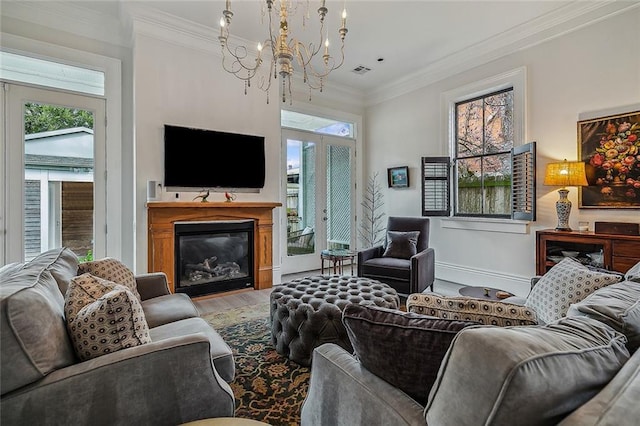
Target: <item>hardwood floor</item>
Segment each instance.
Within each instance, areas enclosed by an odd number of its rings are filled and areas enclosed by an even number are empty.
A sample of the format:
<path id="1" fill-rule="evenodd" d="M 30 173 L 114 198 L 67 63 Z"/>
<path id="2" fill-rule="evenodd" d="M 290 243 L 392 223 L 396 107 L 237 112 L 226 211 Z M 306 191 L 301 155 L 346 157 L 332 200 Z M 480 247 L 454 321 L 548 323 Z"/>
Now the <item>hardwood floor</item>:
<path id="1" fill-rule="evenodd" d="M 268 303 L 270 294 L 272 290 L 271 288 L 262 290 L 243 290 L 236 292 L 221 295 L 195 299 L 194 303 L 202 315 L 203 314 L 217 312 L 238 307 L 263 303 Z M 450 296 L 457 296 L 460 285 L 453 283 L 437 280 L 435 285 L 438 293 Z M 281 282 L 286 282 L 298 278 L 320 274 L 319 270 L 291 274 L 282 276 Z"/>
<path id="2" fill-rule="evenodd" d="M 223 295 L 200 298 L 192 300 L 201 314 L 212 313 L 243 306 L 252 305 L 269 302 L 269 298 L 272 288 L 261 290 L 244 290 Z M 281 281 L 285 282 L 293 279 L 307 276 L 320 274 L 320 271 L 308 271 L 300 273 L 287 275 L 283 275 Z"/>

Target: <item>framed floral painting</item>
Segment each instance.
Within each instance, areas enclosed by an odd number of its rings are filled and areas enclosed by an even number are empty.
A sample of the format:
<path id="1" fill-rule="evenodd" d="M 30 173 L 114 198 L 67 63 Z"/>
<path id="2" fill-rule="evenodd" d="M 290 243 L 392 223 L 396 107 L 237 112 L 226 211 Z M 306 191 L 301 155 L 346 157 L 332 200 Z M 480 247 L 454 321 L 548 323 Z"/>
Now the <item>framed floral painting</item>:
<path id="1" fill-rule="evenodd" d="M 586 120 L 578 122 L 578 142 L 579 158 L 585 162 L 587 178 L 589 186 L 579 188 L 579 208 L 640 208 L 640 111 L 635 111 L 618 115 Z"/>

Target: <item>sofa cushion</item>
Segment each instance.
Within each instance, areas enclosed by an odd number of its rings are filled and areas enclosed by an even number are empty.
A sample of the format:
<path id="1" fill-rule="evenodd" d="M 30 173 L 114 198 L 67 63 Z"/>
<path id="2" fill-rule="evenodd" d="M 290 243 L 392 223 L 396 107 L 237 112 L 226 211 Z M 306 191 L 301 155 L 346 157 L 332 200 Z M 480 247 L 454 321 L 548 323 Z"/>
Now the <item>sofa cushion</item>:
<path id="1" fill-rule="evenodd" d="M 150 329 L 150 334 L 152 341 L 157 342 L 174 337 L 184 336 L 198 333 L 206 335 L 210 342 L 210 351 L 212 360 L 216 370 L 221 377 L 228 383 L 234 380 L 235 372 L 235 365 L 232 352 L 229 346 L 217 332 L 204 320 L 199 318 L 190 318 L 179 321 L 173 322 Z"/>
<path id="2" fill-rule="evenodd" d="M 468 328 L 458 333 L 445 357 L 425 409 L 425 418 L 428 424 L 465 426 L 483 424 L 507 425 L 516 422 L 520 426 L 554 424 L 598 393 L 616 374 L 629 358 L 624 336 L 604 324 L 586 317 L 563 318 L 545 326 L 489 327 L 485 326 Z M 456 408 L 452 410 L 452 400 Z"/>
<path id="3" fill-rule="evenodd" d="M 50 272 L 56 281 L 62 295 L 64 296 L 69 283 L 72 278 L 77 275 L 78 259 L 76 254 L 69 248 L 63 247 L 45 251 L 34 258 L 28 263 L 32 266 L 46 268 Z"/>
<path id="4" fill-rule="evenodd" d="M 634 423 L 640 419 L 640 383 L 640 352 L 638 350 L 622 368 L 616 376 L 606 385 L 604 389 L 586 403 L 581 406 L 558 425 L 563 426 L 617 426 Z"/>
<path id="5" fill-rule="evenodd" d="M 183 293 L 177 293 L 150 298 L 141 302 L 148 325 L 151 328 L 172 322 L 199 316 L 199 312 L 191 300 L 189 296 Z"/>
<path id="6" fill-rule="evenodd" d="M 407 298 L 407 311 L 447 319 L 453 319 L 467 321 L 475 321 L 482 324 L 501 326 L 522 325 L 537 325 L 536 312 L 528 307 L 496 301 L 490 301 L 464 297 L 448 297 L 433 293 L 422 293 L 418 294 L 412 294 Z"/>
<path id="7" fill-rule="evenodd" d="M 406 393 L 423 406 L 426 403 L 429 391 L 436 377 L 442 359 L 456 333 L 466 327 L 478 324 L 475 322 L 439 319 L 416 314 L 372 306 L 350 304 L 345 307 L 342 319 L 357 357 L 366 369 Z"/>
<path id="8" fill-rule="evenodd" d="M 624 281 L 598 290 L 579 303 L 572 304 L 568 311 L 567 316 L 586 316 L 605 323 L 627 337 L 627 348 L 634 353 L 640 346 L 640 282 Z"/>
<path id="9" fill-rule="evenodd" d="M 0 271 L 0 360 L 0 389 L 3 394 L 24 386 L 42 378 L 53 371 L 73 364 L 77 362 L 66 328 L 64 318 L 64 301 L 53 272 L 61 277 L 70 264 L 64 256 L 60 256 L 64 249 L 51 250 L 49 261 L 45 261 L 40 255 L 38 260 L 19 265 L 12 265 Z"/>
<path id="10" fill-rule="evenodd" d="M 406 232 L 394 231 L 387 231 L 387 246 L 382 256 L 403 259 L 409 259 L 417 253 L 417 242 L 421 231 L 410 231 Z"/>
<path id="11" fill-rule="evenodd" d="M 134 274 L 130 269 L 119 260 L 111 258 L 104 258 L 102 259 L 78 264 L 78 275 L 86 273 L 91 273 L 92 275 L 126 286 L 140 301 L 140 296 L 138 292 Z"/>
<path id="12" fill-rule="evenodd" d="M 543 275 L 531 291 L 524 305 L 535 310 L 540 320 L 545 323 L 549 323 L 565 316 L 569 308 L 570 304 L 579 302 L 600 288 L 619 282 L 622 278 L 618 275 L 591 270 L 578 262 L 570 258 L 564 258 Z"/>
<path id="13" fill-rule="evenodd" d="M 78 357 L 82 360 L 87 360 L 123 349 L 144 344 L 151 342 L 149 331 L 142 307 L 138 299 L 126 287 L 116 284 L 112 290 L 80 309 L 72 323 L 68 323 L 70 335 Z"/>

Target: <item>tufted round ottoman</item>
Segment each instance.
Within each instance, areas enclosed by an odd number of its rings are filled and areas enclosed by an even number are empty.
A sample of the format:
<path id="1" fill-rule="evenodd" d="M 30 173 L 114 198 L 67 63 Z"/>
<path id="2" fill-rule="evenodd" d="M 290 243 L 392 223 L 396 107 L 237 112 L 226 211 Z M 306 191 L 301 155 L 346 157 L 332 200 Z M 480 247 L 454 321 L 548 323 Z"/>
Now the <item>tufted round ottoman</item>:
<path id="1" fill-rule="evenodd" d="M 304 366 L 310 366 L 313 349 L 325 343 L 336 343 L 349 351 L 353 350 L 342 322 L 342 311 L 349 303 L 370 304 L 385 308 L 398 309 L 399 299 L 396 290 L 387 285 L 373 279 L 349 276 L 331 276 L 323 275 L 298 279 L 275 286 L 270 295 L 271 340 L 278 353 Z"/>

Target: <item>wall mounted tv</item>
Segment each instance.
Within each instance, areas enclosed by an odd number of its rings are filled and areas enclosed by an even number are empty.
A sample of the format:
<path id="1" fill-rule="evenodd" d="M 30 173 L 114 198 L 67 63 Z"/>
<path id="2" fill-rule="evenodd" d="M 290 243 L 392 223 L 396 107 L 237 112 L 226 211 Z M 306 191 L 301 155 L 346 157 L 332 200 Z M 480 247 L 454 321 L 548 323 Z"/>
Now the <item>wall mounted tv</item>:
<path id="1" fill-rule="evenodd" d="M 242 192 L 257 192 L 264 187 L 265 177 L 265 137 L 168 125 L 164 125 L 164 186 L 170 190 L 185 191 L 200 191 L 204 189 L 221 190 L 230 190 Z"/>

